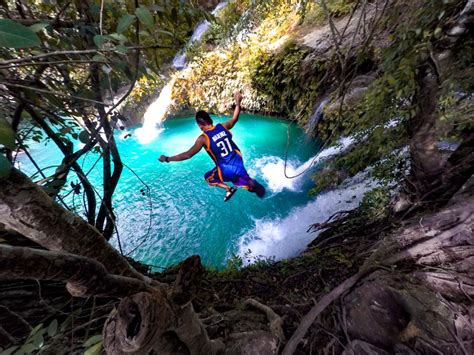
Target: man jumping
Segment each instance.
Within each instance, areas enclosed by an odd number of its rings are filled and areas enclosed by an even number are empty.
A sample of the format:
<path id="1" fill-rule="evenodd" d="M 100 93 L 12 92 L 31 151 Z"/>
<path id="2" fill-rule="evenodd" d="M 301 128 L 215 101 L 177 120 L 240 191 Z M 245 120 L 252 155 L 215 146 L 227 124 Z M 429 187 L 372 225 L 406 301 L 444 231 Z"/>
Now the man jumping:
<path id="1" fill-rule="evenodd" d="M 205 174 L 205 179 L 209 185 L 219 187 L 226 190 L 224 201 L 228 201 L 233 195 L 237 191 L 236 187 L 231 187 L 223 182 L 232 182 L 234 186 L 240 187 L 257 194 L 261 199 L 265 194 L 265 188 L 255 180 L 250 178 L 244 166 L 241 152 L 234 142 L 230 131 L 238 121 L 241 108 L 239 107 L 243 96 L 239 93 L 235 93 L 236 106 L 232 118 L 224 123 L 219 123 L 214 126 L 213 121 L 207 112 L 199 110 L 196 114 L 196 122 L 203 133 L 199 136 L 193 146 L 187 151 L 171 157 L 160 155 L 159 162 L 183 161 L 189 159 L 195 155 L 204 147 L 217 166 Z"/>

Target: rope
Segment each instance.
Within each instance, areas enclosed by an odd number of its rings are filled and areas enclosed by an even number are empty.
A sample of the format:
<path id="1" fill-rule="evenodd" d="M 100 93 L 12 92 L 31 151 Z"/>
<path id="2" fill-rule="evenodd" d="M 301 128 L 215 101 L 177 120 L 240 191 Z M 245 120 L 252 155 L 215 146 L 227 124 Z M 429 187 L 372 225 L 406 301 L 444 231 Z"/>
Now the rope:
<path id="1" fill-rule="evenodd" d="M 147 232 L 144 237 L 142 241 L 137 245 L 132 250 L 127 253 L 127 257 L 135 251 L 147 241 L 151 232 L 152 224 L 153 208 L 151 194 L 151 190 L 148 184 L 147 184 L 136 174 L 134 170 L 124 163 L 122 164 L 133 173 L 146 189 L 149 203 L 149 223 Z M 151 265 L 149 266 L 153 266 L 155 265 Z"/>
<path id="2" fill-rule="evenodd" d="M 289 179 L 293 179 L 299 177 L 303 175 L 312 168 L 314 164 L 322 150 L 326 147 L 327 143 L 331 141 L 330 140 L 333 134 L 333 130 L 331 133 L 328 138 L 321 146 L 318 150 L 317 154 L 313 157 L 309 166 L 301 172 L 296 174 L 297 175 L 290 176 L 288 175 L 287 170 L 288 158 L 288 154 L 290 143 L 290 130 L 291 126 L 294 122 L 293 120 L 287 128 L 287 141 L 285 153 L 284 166 L 284 176 Z"/>

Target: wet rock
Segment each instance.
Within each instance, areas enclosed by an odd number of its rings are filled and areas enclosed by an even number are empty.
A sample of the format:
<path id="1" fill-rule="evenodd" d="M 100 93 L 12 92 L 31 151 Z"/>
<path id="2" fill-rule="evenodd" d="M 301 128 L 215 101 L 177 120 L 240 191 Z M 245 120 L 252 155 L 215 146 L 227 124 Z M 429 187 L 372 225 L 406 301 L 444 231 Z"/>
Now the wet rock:
<path id="1" fill-rule="evenodd" d="M 411 319 L 409 314 L 392 289 L 376 281 L 361 286 L 345 298 L 345 305 L 347 316 L 347 320 L 348 332 L 354 337 L 385 348 L 390 348 L 399 341 L 399 335 L 406 327 Z"/>

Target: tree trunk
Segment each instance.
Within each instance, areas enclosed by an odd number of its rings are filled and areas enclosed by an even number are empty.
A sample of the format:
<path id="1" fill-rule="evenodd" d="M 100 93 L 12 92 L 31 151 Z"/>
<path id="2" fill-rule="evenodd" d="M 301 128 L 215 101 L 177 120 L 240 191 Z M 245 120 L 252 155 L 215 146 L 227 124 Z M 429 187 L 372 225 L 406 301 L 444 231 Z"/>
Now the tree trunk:
<path id="1" fill-rule="evenodd" d="M 158 293 L 139 293 L 122 300 L 117 309 L 112 312 L 105 325 L 103 334 L 104 346 L 108 355 L 147 354 L 151 352 L 162 355 L 170 354 L 195 354 L 210 355 L 215 354 L 224 347 L 220 341 L 210 340 L 191 303 L 181 306 L 174 304 Z"/>
<path id="2" fill-rule="evenodd" d="M 76 215 L 63 209 L 48 197 L 46 193 L 23 174 L 13 168 L 10 176 L 2 180 L 0 186 L 0 221 L 7 227 L 23 235 L 49 250 L 66 252 L 91 258 L 101 262 L 110 273 L 142 279 L 145 277 L 130 266 L 126 260 L 113 248 L 107 242 L 101 234 L 93 227 Z"/>
<path id="3" fill-rule="evenodd" d="M 174 283 L 166 292 L 140 293 L 122 300 L 117 310 L 112 312 L 104 327 L 103 335 L 104 341 L 104 347 L 109 355 L 136 354 L 149 354 L 152 350 L 157 354 L 200 354 L 207 355 L 215 354 L 223 348 L 223 344 L 219 341 L 209 339 L 207 332 L 194 309 L 191 302 L 196 287 L 200 280 L 203 270 L 199 256 L 191 256 L 181 263 L 178 274 Z"/>
<path id="4" fill-rule="evenodd" d="M 108 117 L 103 105 L 95 105 L 100 117 L 100 123 L 104 130 L 106 140 L 98 139 L 103 151 L 103 199 L 97 215 L 96 226 L 103 234 L 108 241 L 111 238 L 114 230 L 116 217 L 113 210 L 112 199 L 123 169 L 123 166 L 110 123 Z M 103 100 L 100 83 L 100 73 L 97 65 L 91 65 L 91 84 L 94 91 L 96 100 L 102 102 Z M 113 171 L 112 168 L 111 159 L 113 162 Z"/>
<path id="5" fill-rule="evenodd" d="M 409 193 L 422 200 L 439 200 L 445 204 L 470 177 L 474 170 L 473 135 L 472 130 L 468 130 L 463 138 L 463 142 L 456 152 L 447 160 L 443 159 L 436 146 L 437 140 L 436 124 L 438 117 L 437 113 L 439 84 L 448 78 L 452 69 L 453 61 L 453 48 L 459 44 L 459 40 L 468 35 L 474 21 L 474 0 L 468 0 L 462 10 L 454 21 L 450 23 L 443 36 L 436 43 L 430 54 L 430 59 L 418 68 L 417 81 L 417 92 L 415 96 L 415 101 L 418 107 L 417 114 L 410 121 L 410 133 L 411 175 L 413 179 L 408 188 Z"/>
<path id="6" fill-rule="evenodd" d="M 431 185 L 434 178 L 439 175 L 442 167 L 442 160 L 441 155 L 437 147 L 436 125 L 437 117 L 436 111 L 438 100 L 438 79 L 430 65 L 419 68 L 419 73 L 417 78 L 418 90 L 415 96 L 415 100 L 418 106 L 418 111 L 416 116 L 410 120 L 410 125 L 411 139 L 410 143 L 411 165 L 411 175 L 415 182 L 416 191 L 410 191 L 420 197 L 424 195 L 431 189 Z"/>

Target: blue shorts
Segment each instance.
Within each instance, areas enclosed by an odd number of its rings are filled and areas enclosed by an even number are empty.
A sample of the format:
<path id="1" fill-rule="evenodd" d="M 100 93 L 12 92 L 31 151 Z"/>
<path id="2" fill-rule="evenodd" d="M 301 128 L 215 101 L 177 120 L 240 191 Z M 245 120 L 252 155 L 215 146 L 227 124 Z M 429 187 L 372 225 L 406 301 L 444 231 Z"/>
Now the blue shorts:
<path id="1" fill-rule="evenodd" d="M 243 162 L 239 155 L 228 164 L 220 164 L 211 170 L 206 173 L 204 177 L 209 185 L 215 185 L 219 183 L 232 182 L 236 186 L 244 188 L 248 188 L 251 180 L 243 164 Z"/>

